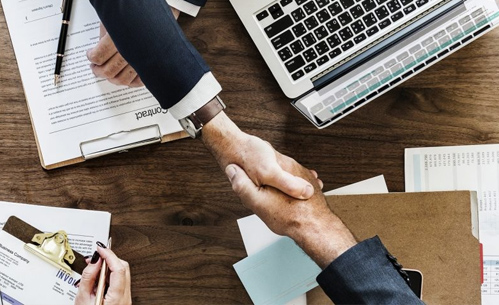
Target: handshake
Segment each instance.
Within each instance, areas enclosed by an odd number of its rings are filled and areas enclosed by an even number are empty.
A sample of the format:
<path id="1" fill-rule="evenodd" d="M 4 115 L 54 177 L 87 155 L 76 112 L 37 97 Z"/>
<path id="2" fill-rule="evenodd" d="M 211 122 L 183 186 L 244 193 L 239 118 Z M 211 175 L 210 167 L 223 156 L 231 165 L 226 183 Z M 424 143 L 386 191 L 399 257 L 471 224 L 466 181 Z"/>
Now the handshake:
<path id="1" fill-rule="evenodd" d="M 343 223 L 329 208 L 322 192 L 323 184 L 314 170 L 308 170 L 293 159 L 274 150 L 270 144 L 257 137 L 249 135 L 243 132 L 222 112 L 206 125 L 203 130 L 202 139 L 205 145 L 214 156 L 220 166 L 225 172 L 235 192 L 240 198 L 243 204 L 260 217 L 274 233 L 291 237 L 320 267 L 325 268 L 335 259 L 347 250 L 356 244 L 355 239 Z"/>

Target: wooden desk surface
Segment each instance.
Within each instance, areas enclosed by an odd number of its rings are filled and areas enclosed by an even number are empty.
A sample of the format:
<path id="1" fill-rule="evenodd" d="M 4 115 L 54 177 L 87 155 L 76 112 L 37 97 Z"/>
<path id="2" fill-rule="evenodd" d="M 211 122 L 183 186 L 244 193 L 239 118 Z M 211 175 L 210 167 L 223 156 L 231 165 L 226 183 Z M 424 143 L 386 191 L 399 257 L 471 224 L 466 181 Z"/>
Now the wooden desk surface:
<path id="1" fill-rule="evenodd" d="M 4 16 L 0 16 L 0 200 L 62 207 L 104 210 L 113 213 L 112 224 L 113 245 L 116 252 L 132 265 L 133 301 L 137 304 L 251 303 L 232 266 L 246 255 L 235 219 L 251 214 L 232 192 L 229 182 L 200 142 L 187 139 L 163 145 L 154 145 L 136 149 L 124 154 L 116 154 L 58 170 L 44 171 L 40 165 L 26 103 Z M 385 176 L 390 192 L 404 192 L 404 147 L 499 143 L 499 30 L 494 31 L 330 127 L 319 131 L 291 106 L 274 79 L 227 0 L 210 0 L 196 19 L 182 15 L 180 22 L 187 35 L 206 59 L 224 89 L 221 95 L 228 105 L 227 113 L 243 130 L 268 140 L 280 151 L 291 156 L 308 167 L 318 171 L 328 190 L 381 174 Z"/>

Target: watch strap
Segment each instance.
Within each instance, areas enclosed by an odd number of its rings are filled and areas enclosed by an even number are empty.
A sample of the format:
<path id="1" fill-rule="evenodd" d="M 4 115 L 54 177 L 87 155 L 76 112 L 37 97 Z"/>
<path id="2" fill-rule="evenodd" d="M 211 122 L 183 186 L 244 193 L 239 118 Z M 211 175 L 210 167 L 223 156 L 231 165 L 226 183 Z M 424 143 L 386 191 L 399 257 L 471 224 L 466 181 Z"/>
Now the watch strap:
<path id="1" fill-rule="evenodd" d="M 193 113 L 188 117 L 193 123 L 196 129 L 200 129 L 218 114 L 226 108 L 225 105 L 220 98 L 217 96 L 202 107 Z"/>

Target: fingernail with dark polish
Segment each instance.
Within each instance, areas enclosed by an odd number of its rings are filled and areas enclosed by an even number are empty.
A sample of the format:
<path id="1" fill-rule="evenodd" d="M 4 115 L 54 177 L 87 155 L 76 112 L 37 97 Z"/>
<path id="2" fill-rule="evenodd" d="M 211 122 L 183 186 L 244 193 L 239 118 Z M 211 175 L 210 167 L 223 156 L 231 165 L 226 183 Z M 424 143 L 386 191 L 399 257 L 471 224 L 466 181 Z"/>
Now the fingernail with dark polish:
<path id="1" fill-rule="evenodd" d="M 85 261 L 86 260 L 92 257 L 92 255 L 86 255 L 88 256 L 84 256 Z"/>
<path id="2" fill-rule="evenodd" d="M 97 263 L 100 257 L 100 255 L 96 250 L 93 255 L 90 263 L 93 264 Z"/>
<path id="3" fill-rule="evenodd" d="M 80 283 L 81 279 L 78 279 L 74 284 L 75 288 L 76 286 L 77 288 Z"/>
<path id="4" fill-rule="evenodd" d="M 102 243 L 98 241 L 95 243 L 100 247 L 104 249 L 108 248 Z"/>

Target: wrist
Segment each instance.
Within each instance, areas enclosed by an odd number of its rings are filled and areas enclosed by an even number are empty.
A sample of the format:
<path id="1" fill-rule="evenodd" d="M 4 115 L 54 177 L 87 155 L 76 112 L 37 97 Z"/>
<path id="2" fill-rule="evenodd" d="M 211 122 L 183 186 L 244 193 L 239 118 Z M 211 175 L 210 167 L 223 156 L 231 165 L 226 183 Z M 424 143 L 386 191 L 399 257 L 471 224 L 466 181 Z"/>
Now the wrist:
<path id="1" fill-rule="evenodd" d="M 306 217 L 288 236 L 292 238 L 321 268 L 325 268 L 338 257 L 352 247 L 357 244 L 355 239 L 349 230 L 337 216 L 329 211 L 316 218 Z"/>
<path id="2" fill-rule="evenodd" d="M 233 121 L 228 117 L 224 111 L 222 111 L 217 115 L 208 123 L 204 127 L 200 138 L 209 151 L 213 154 L 219 163 L 223 168 L 233 160 L 227 158 L 227 156 L 234 154 L 237 150 L 238 144 L 246 140 L 249 135 L 241 131 Z"/>

